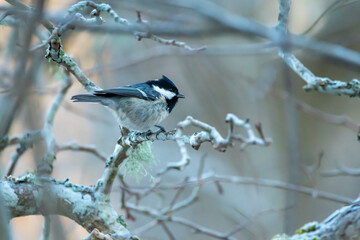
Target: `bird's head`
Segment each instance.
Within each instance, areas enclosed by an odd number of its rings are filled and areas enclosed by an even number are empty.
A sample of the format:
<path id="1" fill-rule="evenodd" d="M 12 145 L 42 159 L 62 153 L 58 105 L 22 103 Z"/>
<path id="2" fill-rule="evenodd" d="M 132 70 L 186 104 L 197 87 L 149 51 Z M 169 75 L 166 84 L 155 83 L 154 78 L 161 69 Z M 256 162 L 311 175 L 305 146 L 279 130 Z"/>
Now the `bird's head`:
<path id="1" fill-rule="evenodd" d="M 161 95 L 164 96 L 168 105 L 168 111 L 171 112 L 177 102 L 179 98 L 184 98 L 184 95 L 180 94 L 177 88 L 173 82 L 170 79 L 163 75 L 162 78 L 156 80 L 152 80 L 147 82 L 151 87 Z"/>

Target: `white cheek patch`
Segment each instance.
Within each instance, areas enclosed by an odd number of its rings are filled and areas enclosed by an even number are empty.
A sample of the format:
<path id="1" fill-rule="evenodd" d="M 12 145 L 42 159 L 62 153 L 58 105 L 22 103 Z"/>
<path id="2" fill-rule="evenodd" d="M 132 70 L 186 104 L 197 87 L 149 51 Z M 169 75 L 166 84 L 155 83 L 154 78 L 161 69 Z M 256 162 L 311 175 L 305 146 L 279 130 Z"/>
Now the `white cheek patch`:
<path id="1" fill-rule="evenodd" d="M 164 89 L 157 86 L 153 85 L 154 90 L 156 91 L 167 98 L 167 99 L 171 99 L 176 96 L 176 94 L 170 91 Z"/>

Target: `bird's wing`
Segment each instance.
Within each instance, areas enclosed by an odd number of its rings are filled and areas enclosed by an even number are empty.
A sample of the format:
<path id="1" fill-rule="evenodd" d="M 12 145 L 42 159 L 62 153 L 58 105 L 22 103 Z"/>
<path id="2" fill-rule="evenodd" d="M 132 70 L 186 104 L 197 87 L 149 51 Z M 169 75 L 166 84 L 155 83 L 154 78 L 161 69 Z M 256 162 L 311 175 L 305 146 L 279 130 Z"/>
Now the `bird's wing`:
<path id="1" fill-rule="evenodd" d="M 150 88 L 145 92 L 142 88 L 143 87 L 139 87 L 131 85 L 132 86 L 128 86 L 110 89 L 103 90 L 97 91 L 96 90 L 94 94 L 97 96 L 110 97 L 134 97 L 146 100 L 150 100 L 154 101 L 155 100 L 159 97 L 159 93 L 158 93 Z"/>

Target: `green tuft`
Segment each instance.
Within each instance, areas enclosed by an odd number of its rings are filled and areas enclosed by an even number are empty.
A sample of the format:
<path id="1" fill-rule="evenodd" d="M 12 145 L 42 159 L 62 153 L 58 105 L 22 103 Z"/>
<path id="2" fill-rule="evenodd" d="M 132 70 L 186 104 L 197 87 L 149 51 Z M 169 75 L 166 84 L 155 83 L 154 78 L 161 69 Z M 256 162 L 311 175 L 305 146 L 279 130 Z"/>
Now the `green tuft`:
<path id="1" fill-rule="evenodd" d="M 131 147 L 128 151 L 128 157 L 123 165 L 124 176 L 133 175 L 135 176 L 137 181 L 139 182 L 142 178 L 148 175 L 148 172 L 145 166 L 146 165 L 150 166 L 157 162 L 156 161 L 152 151 L 152 142 L 148 141 L 140 143 L 135 147 Z"/>
<path id="2" fill-rule="evenodd" d="M 123 216 L 121 214 L 116 220 L 116 221 L 126 228 L 128 227 L 128 226 Z"/>
<path id="3" fill-rule="evenodd" d="M 315 231 L 316 230 L 319 228 L 318 223 L 317 221 L 312 221 L 314 222 L 310 222 L 306 224 L 297 230 L 296 230 L 295 234 L 301 234 Z"/>

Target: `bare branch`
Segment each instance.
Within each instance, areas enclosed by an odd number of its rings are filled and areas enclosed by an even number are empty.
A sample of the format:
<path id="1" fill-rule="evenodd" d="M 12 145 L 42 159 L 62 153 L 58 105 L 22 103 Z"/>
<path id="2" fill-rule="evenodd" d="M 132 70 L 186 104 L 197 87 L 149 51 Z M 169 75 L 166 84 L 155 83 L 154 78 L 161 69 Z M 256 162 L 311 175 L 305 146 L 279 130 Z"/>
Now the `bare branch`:
<path id="1" fill-rule="evenodd" d="M 153 220 L 149 222 L 148 223 L 143 225 L 138 228 L 133 230 L 134 234 L 140 235 L 143 232 L 145 232 L 155 227 L 159 224 L 159 221 L 157 220 Z"/>
<path id="2" fill-rule="evenodd" d="M 161 227 L 162 227 L 169 238 L 171 240 L 176 240 L 175 236 L 173 234 L 166 224 L 162 221 L 163 222 L 160 222 Z"/>
<path id="3" fill-rule="evenodd" d="M 360 212 L 360 206 L 358 200 L 350 205 L 337 210 L 322 222 L 321 223 L 315 222 L 311 222 L 304 225 L 304 226 L 297 230 L 295 235 L 291 236 L 282 235 L 278 235 L 272 238 L 276 240 L 282 240 L 315 239 L 352 239 L 358 237 L 360 234 L 360 226 L 358 217 Z"/>
<path id="4" fill-rule="evenodd" d="M 51 225 L 50 222 L 51 224 L 50 216 L 44 216 L 44 225 L 41 238 L 39 239 L 42 240 L 50 240 L 50 229 Z"/>
<path id="5" fill-rule="evenodd" d="M 60 105 L 72 83 L 69 77 L 66 75 L 63 81 L 63 84 L 60 90 L 53 100 L 51 105 L 47 112 L 44 125 L 41 131 L 42 136 L 46 143 L 47 147 L 47 151 L 43 158 L 43 163 L 38 166 L 38 171 L 44 174 L 50 174 L 53 168 L 52 164 L 55 158 L 55 148 L 56 144 L 55 139 L 53 135 L 53 127 L 55 115 L 59 109 Z"/>
<path id="6" fill-rule="evenodd" d="M 118 169 L 121 163 L 128 157 L 127 155 L 127 151 L 130 147 L 130 145 L 124 144 L 117 144 L 115 147 L 114 151 L 107 160 L 106 163 L 106 167 L 104 172 L 102 178 L 98 180 L 96 187 L 96 192 L 98 193 L 105 198 L 109 200 L 110 196 L 111 188 L 118 172 Z"/>
<path id="7" fill-rule="evenodd" d="M 17 8 L 28 11 L 32 11 L 33 9 L 29 6 L 20 1 L 16 0 L 6 0 L 8 3 L 16 7 Z M 50 30 L 54 29 L 54 25 L 49 21 L 45 19 L 41 19 L 44 26 L 45 27 L 49 30 Z"/>
<path id="8" fill-rule="evenodd" d="M 257 137 L 251 127 L 247 120 L 242 120 L 237 117 L 233 114 L 229 113 L 225 120 L 228 125 L 228 134 L 226 138 L 222 137 L 220 133 L 213 127 L 205 123 L 195 119 L 189 115 L 183 122 L 178 123 L 178 127 L 175 133 L 175 137 L 177 142 L 179 146 L 182 157 L 180 161 L 172 163 L 168 163 L 166 168 L 165 168 L 157 174 L 161 175 L 172 169 L 182 170 L 185 166 L 189 164 L 190 158 L 187 152 L 186 148 L 185 143 L 188 143 L 196 150 L 200 148 L 201 144 L 205 142 L 209 142 L 212 144 L 213 148 L 221 152 L 225 152 L 228 147 L 234 147 L 234 141 L 237 141 L 241 143 L 240 147 L 242 150 L 249 145 L 269 146 L 271 139 L 264 139 L 263 136 Z M 202 130 L 201 132 L 194 133 L 191 137 L 184 137 L 184 129 L 190 126 L 194 126 Z M 234 126 L 240 127 L 245 129 L 248 136 L 244 136 L 240 134 L 236 134 L 234 131 Z M 257 130 L 261 129 L 260 125 Z M 260 130 L 261 134 L 263 132 Z"/>
<path id="9" fill-rule="evenodd" d="M 309 28 L 302 33 L 302 35 L 305 35 L 309 33 L 323 17 L 327 14 L 335 10 L 338 5 L 343 3 L 344 2 L 348 0 L 337 0 L 328 6 L 325 10 L 313 23 Z"/>
<path id="10" fill-rule="evenodd" d="M 168 218 L 167 221 L 177 223 L 193 229 L 197 232 L 200 233 L 216 238 L 220 239 L 229 240 L 234 240 L 237 239 L 231 236 L 230 235 L 229 237 L 227 233 L 220 233 L 216 231 L 198 224 L 196 223 L 181 217 L 175 216 Z"/>
<path id="11" fill-rule="evenodd" d="M 110 63 L 100 64 L 84 71 L 90 75 L 99 74 L 103 72 L 109 71 L 114 71 L 122 69 L 138 64 L 148 61 L 155 58 L 170 56 L 174 55 L 179 56 L 190 56 L 194 55 L 201 56 L 231 56 L 250 55 L 269 54 L 273 53 L 276 49 L 274 44 L 266 42 L 268 43 L 257 43 L 238 45 L 225 45 L 207 46 L 205 51 L 200 51 L 196 52 L 190 51 L 186 51 L 182 49 L 174 48 L 170 48 L 166 46 L 159 46 L 147 49 L 143 49 L 132 54 L 127 56 L 127 58 L 120 62 L 116 60 Z"/>
<path id="12" fill-rule="evenodd" d="M 93 145 L 82 145 L 75 142 L 68 142 L 70 143 L 59 144 L 56 146 L 56 150 L 57 152 L 70 150 L 73 151 L 80 151 L 87 152 L 92 154 L 100 159 L 105 162 L 107 158 L 106 157 L 103 153 L 99 152 L 99 150 Z"/>
<path id="13" fill-rule="evenodd" d="M 59 38 L 55 38 L 50 41 L 49 47 L 47 51 L 46 58 L 50 59 L 54 61 L 60 65 L 64 66 L 67 71 L 72 73 L 76 78 L 88 92 L 92 92 L 96 91 L 101 89 L 93 83 L 90 79 L 86 77 L 73 58 L 63 52 L 61 42 Z"/>
<path id="14" fill-rule="evenodd" d="M 41 166 L 42 170 L 40 170 L 49 173 L 52 171 L 52 162 L 55 156 L 54 151 L 56 144 L 53 134 L 53 123 L 55 115 L 67 91 L 71 87 L 71 82 L 69 78 L 65 78 L 62 86 L 58 93 L 55 97 L 47 113 L 44 124 L 43 128 L 41 130 L 29 131 L 20 136 L 9 138 L 7 136 L 3 138 L 0 142 L 0 151 L 4 149 L 6 146 L 17 144 L 16 152 L 11 156 L 12 160 L 6 174 L 8 176 L 12 174 L 19 159 L 24 152 L 35 143 L 43 139 L 46 141 L 47 147 L 47 152 L 44 156 L 44 160 L 46 163 Z"/>
<path id="15" fill-rule="evenodd" d="M 63 33 L 70 28 L 74 29 L 78 24 L 79 22 L 84 23 L 87 25 L 100 24 L 104 23 L 100 16 L 101 12 L 106 12 L 111 15 L 115 22 L 129 27 L 133 28 L 132 33 L 135 37 L 139 41 L 145 38 L 150 39 L 164 45 L 170 45 L 182 48 L 187 50 L 197 52 L 206 49 L 204 46 L 199 48 L 195 48 L 191 47 L 185 43 L 178 41 L 174 39 L 166 39 L 152 33 L 150 30 L 144 31 L 135 30 L 134 24 L 126 19 L 120 17 L 112 8 L 109 4 L 102 3 L 98 4 L 92 1 L 81 1 L 69 7 L 68 12 L 69 14 L 65 17 L 65 21 L 68 23 L 61 27 L 57 27 L 46 41 L 40 44 L 32 49 L 33 50 L 43 47 L 51 42 L 51 40 L 59 36 Z M 90 7 L 94 9 L 91 13 L 92 18 L 88 19 L 83 16 L 79 12 L 86 8 L 86 7 Z M 142 19 L 140 12 L 137 12 L 138 21 L 136 25 L 143 25 L 142 28 L 144 29 L 148 29 L 148 22 Z M 71 18 L 72 15 L 76 18 Z"/>
<path id="16" fill-rule="evenodd" d="M 337 202 L 344 204 L 349 204 L 353 202 L 353 199 L 326 192 L 311 188 L 292 184 L 280 181 L 269 179 L 256 178 L 239 176 L 235 176 L 217 175 L 213 173 L 204 173 L 200 179 L 196 177 L 191 177 L 186 183 L 187 186 L 217 182 L 239 184 L 252 185 L 256 185 L 281 189 L 289 191 L 293 191 L 314 197 L 315 198 L 327 200 Z M 154 189 L 172 189 L 181 187 L 185 184 L 181 182 L 177 184 L 161 184 Z"/>
<path id="17" fill-rule="evenodd" d="M 29 57 L 29 49 L 31 42 L 32 35 L 35 31 L 37 25 L 37 21 L 42 17 L 43 10 L 44 0 L 39 0 L 41 1 L 37 1 L 36 6 L 34 13 L 28 20 L 24 26 L 23 30 L 24 32 L 24 37 L 22 42 L 23 46 L 20 52 L 18 61 L 16 63 L 15 71 L 13 79 L 14 79 L 13 89 L 12 93 L 7 95 L 5 99 L 5 105 L 3 101 L 0 117 L 0 139 L 4 137 L 8 132 L 13 121 L 15 114 L 18 109 L 20 105 L 24 100 L 27 94 L 28 86 L 30 86 L 33 80 L 30 74 L 33 71 L 35 71 L 35 61 L 31 63 L 31 66 L 27 72 L 26 68 Z M 28 73 L 29 75 L 25 74 Z"/>
<path id="18" fill-rule="evenodd" d="M 337 161 L 336 162 L 336 169 L 331 170 L 323 172 L 321 175 L 324 177 L 345 176 L 360 176 L 360 169 L 352 168 L 350 168 Z"/>
<path id="19" fill-rule="evenodd" d="M 352 97 L 360 97 L 360 80 L 354 79 L 349 82 L 344 82 L 336 80 L 332 80 L 326 77 L 319 77 L 315 75 L 306 67 L 292 54 L 285 48 L 279 48 L 279 55 L 290 68 L 304 80 L 308 84 L 303 88 L 306 90 L 315 90 L 321 92 L 333 94 L 338 95 L 346 95 Z M 286 40 L 288 38 L 287 27 L 288 17 L 290 9 L 290 0 L 279 0 L 279 16 L 277 28 L 278 30 L 283 36 Z"/>
<path id="20" fill-rule="evenodd" d="M 328 123 L 337 125 L 341 125 L 357 133 L 359 132 L 360 125 L 347 115 L 340 115 L 332 114 L 322 111 L 311 106 L 297 99 L 295 103 L 297 108 L 305 113 L 310 115 L 316 118 Z M 276 92 L 275 94 L 282 98 L 282 99 L 287 100 L 289 96 L 286 92 Z"/>
<path id="21" fill-rule="evenodd" d="M 183 48 L 191 52 L 198 52 L 206 49 L 206 47 L 204 46 L 198 48 L 194 48 L 188 45 L 184 42 L 181 42 L 174 39 L 169 40 L 153 34 L 149 32 L 134 32 L 134 34 L 137 40 L 139 41 L 143 39 L 144 38 L 152 39 L 153 41 L 166 45 L 170 45 L 178 47 Z M 143 19 L 139 10 L 137 13 L 138 20 L 137 22 L 145 25 L 146 26 L 148 22 L 143 20 Z M 129 25 L 129 24 L 130 23 L 126 24 Z"/>
<path id="22" fill-rule="evenodd" d="M 83 238 L 83 240 L 113 240 L 110 236 L 109 234 L 105 234 L 100 232 L 99 230 L 95 228 L 87 237 Z"/>
<path id="23" fill-rule="evenodd" d="M 6 147 L 12 145 L 17 144 L 17 146 L 16 151 L 12 154 L 11 158 L 11 162 L 6 173 L 7 176 L 11 175 L 13 172 L 19 159 L 24 152 L 35 143 L 42 139 L 42 137 L 41 130 L 36 130 L 34 131 L 29 131 L 24 133 L 23 135 L 10 138 L 9 139 L 6 135 L 0 142 L 0 151 L 1 151 Z"/>
<path id="24" fill-rule="evenodd" d="M 67 180 L 61 181 L 45 177 L 38 177 L 32 174 L 28 174 L 18 178 L 9 177 L 6 181 L 0 181 L 0 191 L 4 198 L 5 205 L 10 211 L 11 217 L 15 217 L 40 214 L 45 215 L 51 215 L 53 214 L 65 216 L 73 220 L 85 228 L 88 232 L 92 232 L 96 228 L 105 234 L 110 234 L 112 238 L 124 240 L 137 239 L 122 225 L 118 215 L 109 201 L 105 201 L 102 197 L 98 198 L 93 188 L 73 184 Z M 46 199 L 43 198 L 43 194 L 46 194 Z"/>

